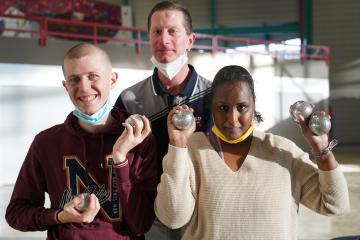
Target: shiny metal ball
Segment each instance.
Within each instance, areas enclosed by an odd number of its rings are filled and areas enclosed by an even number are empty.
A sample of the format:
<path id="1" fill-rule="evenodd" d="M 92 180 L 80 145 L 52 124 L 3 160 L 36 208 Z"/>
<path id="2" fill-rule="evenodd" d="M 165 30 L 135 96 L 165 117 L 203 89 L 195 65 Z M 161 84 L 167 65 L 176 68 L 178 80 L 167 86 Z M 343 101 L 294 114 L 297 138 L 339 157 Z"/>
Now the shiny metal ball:
<path id="1" fill-rule="evenodd" d="M 290 112 L 290 114 L 294 121 L 297 122 L 299 121 L 299 117 L 300 115 L 304 117 L 304 119 L 306 119 L 312 114 L 313 110 L 313 106 L 309 103 L 305 101 L 298 101 L 291 105 L 289 110 Z"/>
<path id="2" fill-rule="evenodd" d="M 330 131 L 331 127 L 331 123 L 330 118 L 329 116 L 324 113 L 326 112 L 320 111 L 316 111 L 311 115 L 308 126 L 313 133 L 318 136 L 326 134 Z"/>
<path id="3" fill-rule="evenodd" d="M 134 129 L 136 128 L 136 124 L 132 118 L 130 117 L 133 117 L 138 123 L 140 127 L 140 130 L 141 132 L 144 127 L 144 124 L 142 120 L 141 115 L 137 114 L 134 114 L 132 115 L 125 120 L 125 122 L 131 125 Z"/>
<path id="4" fill-rule="evenodd" d="M 172 122 L 177 129 L 182 130 L 189 129 L 193 123 L 195 119 L 193 114 L 192 111 L 191 111 L 187 109 L 182 109 L 177 113 L 175 113 L 172 117 Z"/>
<path id="5" fill-rule="evenodd" d="M 87 193 L 82 193 L 82 194 L 84 197 L 84 199 L 78 204 L 76 208 L 77 208 L 77 210 L 81 212 L 84 211 L 85 211 L 89 204 L 90 195 Z"/>

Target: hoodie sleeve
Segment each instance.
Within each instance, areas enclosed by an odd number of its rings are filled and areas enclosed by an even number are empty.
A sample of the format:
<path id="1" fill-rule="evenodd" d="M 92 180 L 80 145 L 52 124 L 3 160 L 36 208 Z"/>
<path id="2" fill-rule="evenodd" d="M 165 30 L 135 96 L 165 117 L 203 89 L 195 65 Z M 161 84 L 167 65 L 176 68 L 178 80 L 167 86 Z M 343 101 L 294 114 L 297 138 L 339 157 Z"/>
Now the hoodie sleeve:
<path id="1" fill-rule="evenodd" d="M 36 148 L 36 139 L 35 139 L 28 152 L 20 171 L 8 206 L 6 210 L 5 218 L 9 225 L 15 229 L 22 231 L 42 231 L 46 230 L 51 226 L 57 224 L 55 217 L 57 209 L 50 209 L 44 207 L 46 187 L 43 169 L 40 165 Z"/>
<path id="2" fill-rule="evenodd" d="M 154 201 L 156 196 L 157 178 L 158 175 L 157 170 L 157 159 L 155 138 L 151 135 L 130 152 L 127 157 L 128 163 L 126 165 L 116 169 L 116 174 L 118 183 L 117 188 L 120 198 L 121 205 L 124 218 L 129 228 L 129 231 L 134 235 L 143 235 L 149 230 L 155 218 L 154 207 Z"/>

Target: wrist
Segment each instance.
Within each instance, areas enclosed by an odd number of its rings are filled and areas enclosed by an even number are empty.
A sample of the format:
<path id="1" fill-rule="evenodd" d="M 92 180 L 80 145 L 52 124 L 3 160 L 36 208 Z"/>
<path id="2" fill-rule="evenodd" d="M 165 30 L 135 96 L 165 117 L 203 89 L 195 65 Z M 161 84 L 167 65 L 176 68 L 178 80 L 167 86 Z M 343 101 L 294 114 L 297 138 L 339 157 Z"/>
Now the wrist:
<path id="1" fill-rule="evenodd" d="M 322 151 L 328 147 L 329 145 L 328 141 L 327 143 L 320 144 L 314 145 L 311 146 L 312 152 L 313 153 L 317 153 Z"/>
<path id="2" fill-rule="evenodd" d="M 175 140 L 173 139 L 169 141 L 169 144 L 176 147 L 182 148 L 186 148 L 187 146 L 187 141 L 179 140 Z"/>
<path id="3" fill-rule="evenodd" d="M 312 153 L 313 154 L 315 158 L 320 158 L 329 154 L 336 145 L 337 145 L 338 141 L 336 139 L 332 139 L 334 140 L 330 141 L 327 147 L 323 148 L 322 149 L 317 151 L 313 150 Z"/>
<path id="4" fill-rule="evenodd" d="M 55 220 L 56 220 L 58 224 L 62 224 L 64 223 L 63 214 L 63 209 L 62 211 L 61 209 L 57 211 L 55 215 Z"/>
<path id="5" fill-rule="evenodd" d="M 126 156 L 126 154 L 122 154 L 121 153 L 117 154 L 113 154 L 113 164 L 115 165 L 120 164 L 126 161 L 127 161 Z"/>
<path id="6" fill-rule="evenodd" d="M 115 168 L 120 168 L 126 166 L 128 164 L 128 160 L 127 159 L 126 154 L 123 154 L 119 153 L 117 154 L 113 154 L 113 162 L 112 166 Z"/>
<path id="7" fill-rule="evenodd" d="M 120 168 L 126 166 L 128 164 L 128 160 L 126 159 L 120 162 L 115 163 L 115 161 L 112 166 L 115 168 Z"/>

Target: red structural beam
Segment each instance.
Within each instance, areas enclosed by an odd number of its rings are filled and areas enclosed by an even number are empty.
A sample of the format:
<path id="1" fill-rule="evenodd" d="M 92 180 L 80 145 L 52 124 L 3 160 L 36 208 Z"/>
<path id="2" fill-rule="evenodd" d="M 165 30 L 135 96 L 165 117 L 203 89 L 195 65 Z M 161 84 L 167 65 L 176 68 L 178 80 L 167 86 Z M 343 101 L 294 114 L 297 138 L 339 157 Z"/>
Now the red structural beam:
<path id="1" fill-rule="evenodd" d="M 77 20 L 71 20 L 31 16 L 0 15 L 0 20 L 8 19 L 25 20 L 33 23 L 37 23 L 38 29 L 28 29 L 0 27 L 0 33 L 5 31 L 23 33 L 30 33 L 32 37 L 38 36 L 40 46 L 46 46 L 50 37 L 54 37 L 75 40 L 91 41 L 96 44 L 100 42 L 117 42 L 133 44 L 137 53 L 141 51 L 142 46 L 150 45 L 148 41 L 141 38 L 141 35 L 147 33 L 147 29 L 134 27 L 127 27 L 116 25 L 93 22 L 85 22 Z M 297 46 L 300 50 L 287 50 L 286 47 L 292 46 L 281 42 L 260 40 L 247 38 L 232 37 L 219 35 L 196 34 L 196 39 L 203 44 L 194 44 L 193 49 L 205 51 L 209 51 L 213 54 L 219 51 L 225 51 L 230 50 L 250 55 L 259 54 L 270 55 L 276 60 L 285 57 L 283 56 L 299 58 L 303 63 L 305 59 L 312 59 L 325 61 L 328 66 L 330 63 L 330 51 L 327 46 L 313 45 L 305 45 Z M 283 47 L 283 49 L 270 51 L 270 50 L 261 51 L 257 50 L 253 50 L 249 47 L 256 45 L 272 45 Z M 114 35 L 120 31 L 125 32 L 129 32 L 131 37 L 118 37 Z M 109 37 L 109 33 L 114 34 Z"/>

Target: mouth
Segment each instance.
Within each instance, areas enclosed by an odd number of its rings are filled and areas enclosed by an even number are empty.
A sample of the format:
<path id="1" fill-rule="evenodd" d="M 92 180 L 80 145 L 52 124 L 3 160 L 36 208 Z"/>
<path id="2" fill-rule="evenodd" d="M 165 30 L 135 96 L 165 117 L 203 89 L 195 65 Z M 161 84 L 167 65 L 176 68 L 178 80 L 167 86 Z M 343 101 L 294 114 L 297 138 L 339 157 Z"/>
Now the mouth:
<path id="1" fill-rule="evenodd" d="M 90 95 L 82 96 L 78 97 L 78 101 L 79 99 L 80 101 L 85 103 L 89 103 L 96 99 L 97 97 L 97 95 L 96 94 L 92 94 Z"/>
<path id="2" fill-rule="evenodd" d="M 173 52 L 173 49 L 158 49 L 157 52 L 162 53 L 166 53 Z"/>
<path id="3" fill-rule="evenodd" d="M 237 125 L 224 125 L 223 128 L 225 131 L 239 131 L 243 130 L 243 126 Z"/>
<path id="4" fill-rule="evenodd" d="M 227 135 L 233 137 L 241 134 L 238 133 L 242 131 L 240 127 L 224 127 L 223 129 L 224 133 L 227 133 Z"/>

